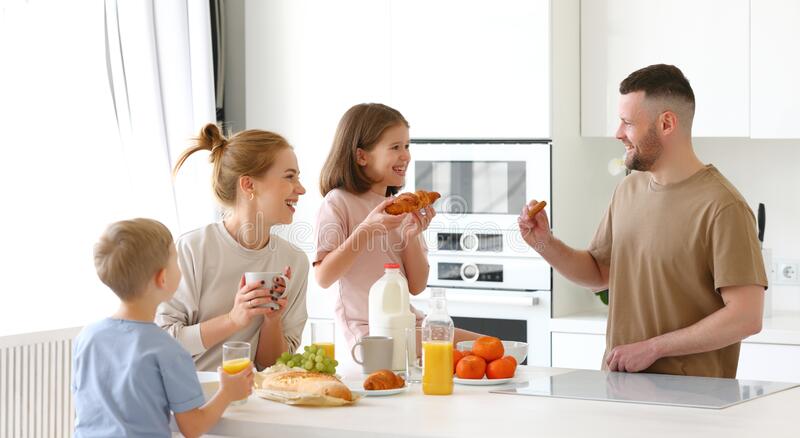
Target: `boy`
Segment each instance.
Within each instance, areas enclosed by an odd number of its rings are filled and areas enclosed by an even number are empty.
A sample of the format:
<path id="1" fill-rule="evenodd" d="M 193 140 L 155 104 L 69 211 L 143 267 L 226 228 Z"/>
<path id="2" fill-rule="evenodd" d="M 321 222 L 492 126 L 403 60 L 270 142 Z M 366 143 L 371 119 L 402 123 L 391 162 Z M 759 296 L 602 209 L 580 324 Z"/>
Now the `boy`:
<path id="1" fill-rule="evenodd" d="M 170 336 L 153 323 L 156 306 L 172 297 L 181 279 L 172 235 L 162 223 L 148 219 L 134 219 L 114 223 L 109 226 L 93 250 L 98 277 L 120 298 L 120 305 L 114 316 L 85 327 L 74 342 L 72 391 L 75 399 L 77 421 L 75 428 L 75 437 L 103 436 L 155 436 L 172 437 L 169 425 L 171 411 L 175 412 L 175 419 L 181 433 L 187 436 L 198 436 L 208 431 L 219 419 L 229 403 L 250 396 L 253 383 L 252 366 L 234 375 L 228 375 L 220 370 L 220 389 L 206 404 L 190 355 Z"/>

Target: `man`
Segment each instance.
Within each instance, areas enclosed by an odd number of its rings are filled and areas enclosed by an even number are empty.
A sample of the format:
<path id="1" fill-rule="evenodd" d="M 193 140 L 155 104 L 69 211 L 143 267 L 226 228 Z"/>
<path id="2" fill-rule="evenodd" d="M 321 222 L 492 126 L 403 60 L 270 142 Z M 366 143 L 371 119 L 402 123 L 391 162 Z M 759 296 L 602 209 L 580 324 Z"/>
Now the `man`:
<path id="1" fill-rule="evenodd" d="M 597 290 L 610 288 L 609 312 L 603 368 L 613 371 L 660 373 L 735 378 L 741 340 L 761 330 L 763 301 L 767 280 L 757 238 L 754 216 L 741 195 L 713 165 L 704 165 L 693 152 L 691 132 L 695 101 L 691 86 L 680 70 L 673 66 L 660 64 L 647 67 L 633 73 L 620 84 L 619 114 L 621 121 L 616 137 L 624 143 L 626 150 L 625 165 L 634 172 L 623 180 L 616 189 L 606 213 L 588 250 L 573 249 L 553 236 L 544 211 L 530 219 L 527 205 L 518 221 L 524 239 L 561 274 L 575 283 Z"/>

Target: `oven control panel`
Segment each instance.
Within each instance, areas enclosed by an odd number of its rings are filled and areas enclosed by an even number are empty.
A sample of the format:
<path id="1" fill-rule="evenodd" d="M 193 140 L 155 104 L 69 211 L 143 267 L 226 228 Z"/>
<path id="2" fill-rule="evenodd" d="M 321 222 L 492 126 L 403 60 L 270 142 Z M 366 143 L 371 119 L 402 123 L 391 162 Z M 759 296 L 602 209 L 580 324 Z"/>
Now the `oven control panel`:
<path id="1" fill-rule="evenodd" d="M 437 249 L 443 251 L 457 251 L 480 252 L 503 252 L 503 234 L 476 233 L 440 232 L 437 235 Z"/>
<path id="2" fill-rule="evenodd" d="M 473 282 L 477 281 L 499 283 L 503 283 L 503 266 L 496 264 L 470 263 L 438 263 L 438 280 L 449 280 Z"/>
<path id="3" fill-rule="evenodd" d="M 542 258 L 522 257 L 507 257 L 491 254 L 475 252 L 471 254 L 454 254 L 430 253 L 429 260 L 431 267 L 428 280 L 428 286 L 439 287 L 479 289 L 499 289 L 511 291 L 551 290 L 552 271 L 550 267 Z"/>

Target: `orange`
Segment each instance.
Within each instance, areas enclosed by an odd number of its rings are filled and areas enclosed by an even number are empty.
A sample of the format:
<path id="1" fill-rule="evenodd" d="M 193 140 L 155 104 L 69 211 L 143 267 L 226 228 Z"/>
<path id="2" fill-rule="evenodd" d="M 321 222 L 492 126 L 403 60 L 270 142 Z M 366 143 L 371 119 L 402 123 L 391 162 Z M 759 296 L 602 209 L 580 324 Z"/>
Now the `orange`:
<path id="1" fill-rule="evenodd" d="M 481 379 L 484 377 L 486 368 L 486 363 L 484 359 L 478 356 L 470 355 L 462 358 L 456 365 L 456 376 L 463 379 Z"/>
<path id="2" fill-rule="evenodd" d="M 513 377 L 517 366 L 516 360 L 510 356 L 507 356 L 493 361 L 488 364 L 486 368 L 486 374 L 489 379 L 496 379 L 509 378 Z"/>
<path id="3" fill-rule="evenodd" d="M 453 366 L 454 374 L 456 371 L 456 367 L 458 362 L 464 357 L 464 353 L 461 351 L 453 349 Z"/>
<path id="4" fill-rule="evenodd" d="M 474 343 L 472 350 L 472 353 L 483 358 L 488 362 L 490 362 L 503 357 L 504 352 L 504 348 L 500 339 L 495 337 L 488 336 L 484 336 L 478 338 Z"/>

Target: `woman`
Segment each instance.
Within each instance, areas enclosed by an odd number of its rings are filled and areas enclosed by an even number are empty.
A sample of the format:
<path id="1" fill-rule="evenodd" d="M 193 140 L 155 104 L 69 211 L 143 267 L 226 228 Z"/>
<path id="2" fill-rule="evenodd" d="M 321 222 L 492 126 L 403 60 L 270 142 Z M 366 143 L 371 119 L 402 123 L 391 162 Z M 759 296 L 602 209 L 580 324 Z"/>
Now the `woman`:
<path id="1" fill-rule="evenodd" d="M 213 165 L 213 191 L 220 204 L 227 209 L 223 220 L 184 234 L 176 243 L 183 279 L 173 299 L 159 307 L 156 322 L 178 340 L 192 355 L 198 370 L 215 370 L 222 363 L 222 341 L 245 341 L 251 344 L 251 358 L 259 370 L 272 365 L 283 351 L 296 351 L 307 318 L 306 297 L 308 261 L 304 253 L 283 239 L 269 234 L 273 225 L 291 223 L 298 198 L 306 191 L 299 181 L 299 169 L 293 149 L 281 135 L 261 130 L 246 130 L 225 139 L 216 125 L 208 124 L 202 129 L 193 146 L 184 152 L 175 166 L 175 173 L 190 155 L 201 150 L 210 150 L 210 161 Z M 282 279 L 271 285 L 258 283 L 245 284 L 243 272 L 282 272 L 291 279 L 286 285 Z M 266 306 L 271 301 L 280 307 L 275 310 Z M 273 299 L 271 292 L 282 296 Z"/>

